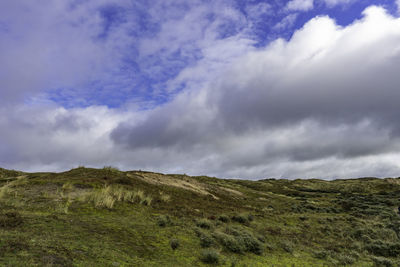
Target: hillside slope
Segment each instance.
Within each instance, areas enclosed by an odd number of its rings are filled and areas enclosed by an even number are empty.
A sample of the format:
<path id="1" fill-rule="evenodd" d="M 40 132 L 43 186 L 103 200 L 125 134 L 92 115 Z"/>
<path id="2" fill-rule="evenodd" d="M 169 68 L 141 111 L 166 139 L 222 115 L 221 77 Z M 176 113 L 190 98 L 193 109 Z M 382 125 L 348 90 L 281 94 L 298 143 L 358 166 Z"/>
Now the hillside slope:
<path id="1" fill-rule="evenodd" d="M 113 168 L 95 169 L 81 167 L 62 173 L 25 173 L 0 169 L 0 265 L 17 266 L 207 266 L 211 264 L 221 266 L 400 266 L 400 218 L 397 212 L 400 201 L 400 179 L 385 179 L 367 178 L 329 181 L 317 180 L 277 180 L 271 179 L 258 181 L 228 180 L 206 177 L 192 177 L 184 175 L 166 175 L 149 172 L 135 171 L 123 172 Z"/>

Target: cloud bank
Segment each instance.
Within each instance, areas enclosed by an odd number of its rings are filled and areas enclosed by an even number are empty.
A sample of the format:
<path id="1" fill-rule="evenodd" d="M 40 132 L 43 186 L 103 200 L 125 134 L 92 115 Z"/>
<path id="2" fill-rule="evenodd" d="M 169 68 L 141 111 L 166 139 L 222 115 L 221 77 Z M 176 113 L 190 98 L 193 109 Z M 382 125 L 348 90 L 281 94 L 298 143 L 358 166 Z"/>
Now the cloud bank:
<path id="1" fill-rule="evenodd" d="M 0 68 L 0 115 L 0 166 L 28 170 L 61 170 L 80 165 L 97 166 L 114 165 L 124 169 L 146 169 L 155 171 L 213 175 L 221 177 L 260 178 L 272 177 L 299 178 L 330 178 L 372 176 L 397 176 L 400 172 L 400 124 L 398 120 L 400 49 L 400 19 L 391 15 L 382 7 L 372 6 L 364 10 L 362 18 L 342 27 L 330 16 L 316 16 L 286 39 L 279 38 L 261 46 L 253 36 L 258 26 L 272 14 L 270 4 L 252 3 L 240 9 L 223 1 L 216 1 L 211 9 L 198 0 L 189 5 L 185 1 L 163 2 L 148 11 L 147 16 L 124 15 L 112 16 L 122 10 L 131 10 L 132 6 L 118 1 L 88 1 L 77 5 L 55 3 L 40 10 L 30 6 L 36 13 L 29 12 L 20 24 L 11 15 L 0 21 L 0 52 L 4 64 Z M 292 1 L 284 5 L 290 11 L 306 11 L 313 8 L 313 1 Z M 127 98 L 124 104 L 116 107 L 103 105 L 97 100 L 116 96 Z M 0 10 L 23 9 L 20 1 L 0 4 Z M 141 98 L 133 98 L 128 84 L 138 93 L 148 87 L 150 77 L 157 77 Z M 166 96 L 167 101 L 160 101 L 147 95 Z M 73 108 L 62 104 L 71 97 L 74 103 Z M 340 4 L 344 1 L 326 1 L 326 6 Z M 137 4 L 133 10 L 148 8 L 145 4 Z M 35 30 L 31 33 L 24 28 L 29 24 Z M 66 9 L 71 9 L 67 17 L 62 15 Z M 272 30 L 280 21 L 269 24 Z M 79 97 L 93 94 L 94 99 Z M 97 16 L 84 16 L 93 11 Z"/>
<path id="2" fill-rule="evenodd" d="M 397 100 L 400 96 L 397 87 L 400 81 L 396 70 L 400 63 L 400 20 L 387 15 L 381 7 L 371 7 L 364 11 L 362 19 L 346 27 L 340 27 L 329 17 L 318 17 L 310 21 L 288 41 L 277 40 L 265 48 L 250 52 L 236 61 L 229 70 L 205 87 L 189 94 L 182 94 L 172 102 L 148 114 L 145 120 L 132 125 L 128 122 L 121 124 L 111 135 L 114 141 L 128 150 L 162 148 L 180 153 L 191 153 L 199 147 L 209 150 L 204 155 L 215 155 L 221 165 L 220 169 L 225 169 L 232 173 L 243 168 L 263 169 L 267 173 L 277 174 L 276 168 L 282 161 L 287 161 L 286 172 L 294 176 L 297 164 L 312 165 L 322 160 L 327 160 L 335 163 L 346 160 L 359 160 L 397 152 L 399 131 Z M 325 173 L 322 167 L 318 176 L 332 175 L 333 170 Z"/>

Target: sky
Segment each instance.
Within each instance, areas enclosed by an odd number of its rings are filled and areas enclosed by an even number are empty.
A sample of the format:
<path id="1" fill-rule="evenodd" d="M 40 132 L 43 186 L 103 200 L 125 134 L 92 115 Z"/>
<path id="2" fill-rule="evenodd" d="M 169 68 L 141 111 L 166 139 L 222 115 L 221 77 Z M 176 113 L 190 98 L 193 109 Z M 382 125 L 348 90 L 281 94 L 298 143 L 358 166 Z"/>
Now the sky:
<path id="1" fill-rule="evenodd" d="M 61 171 L 80 166 L 95 167 L 114 166 L 124 170 L 146 170 L 159 172 L 247 179 L 280 178 L 315 178 L 328 179 L 362 177 L 396 177 L 400 176 L 400 16 L 400 0 L 272 0 L 268 1 L 252 0 L 15 0 L 0 2 L 0 167 L 28 171 Z"/>

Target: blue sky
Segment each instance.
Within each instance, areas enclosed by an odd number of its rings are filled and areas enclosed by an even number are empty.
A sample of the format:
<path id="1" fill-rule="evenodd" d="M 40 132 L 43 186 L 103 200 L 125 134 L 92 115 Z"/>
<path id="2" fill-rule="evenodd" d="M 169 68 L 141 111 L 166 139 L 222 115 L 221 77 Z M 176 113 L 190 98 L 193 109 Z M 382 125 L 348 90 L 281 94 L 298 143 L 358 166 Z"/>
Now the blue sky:
<path id="1" fill-rule="evenodd" d="M 165 172 L 179 172 L 254 179 L 268 177 L 312 177 L 327 178 L 369 176 L 397 176 L 400 170 L 400 147 L 397 102 L 399 96 L 397 72 L 400 56 L 400 2 L 396 0 L 368 1 L 345 0 L 239 1 L 164 0 L 144 1 L 103 0 L 34 1 L 17 0 L 0 2 L 0 128 L 0 166 L 28 170 L 63 170 L 79 165 L 95 166 L 114 165 L 123 169 L 146 169 Z"/>
<path id="2" fill-rule="evenodd" d="M 218 24 L 214 30 L 215 37 L 214 41 L 228 39 L 239 35 L 243 38 L 252 42 L 252 47 L 261 48 L 278 38 L 290 39 L 293 33 L 313 17 L 326 15 L 334 19 L 338 25 L 345 26 L 361 18 L 362 11 L 371 4 L 383 6 L 391 14 L 397 14 L 397 7 L 394 1 L 320 1 L 301 0 L 276 2 L 268 1 L 213 1 L 219 3 L 214 5 L 209 1 L 180 1 L 164 2 L 132 1 L 130 5 L 121 5 L 117 2 L 110 1 L 96 6 L 93 11 L 100 21 L 98 27 L 91 37 L 94 42 L 104 43 L 111 42 L 119 42 L 115 39 L 122 37 L 128 41 L 117 51 L 119 59 L 109 75 L 101 76 L 96 76 L 82 84 L 66 87 L 62 85 L 47 89 L 49 99 L 65 107 L 71 107 L 97 105 L 106 105 L 113 108 L 123 105 L 130 101 L 149 102 L 159 105 L 169 101 L 174 94 L 185 88 L 185 84 L 176 84 L 173 89 L 169 88 L 167 83 L 177 76 L 180 72 L 189 66 L 193 66 L 204 57 L 200 43 L 205 40 L 200 31 L 205 31 L 214 23 Z M 194 35 L 182 40 L 177 39 L 178 43 L 171 50 L 169 46 L 177 36 L 170 32 L 169 40 L 163 40 L 165 47 L 160 46 L 155 54 L 142 53 L 141 41 L 152 43 L 158 42 L 157 37 L 167 34 L 162 30 L 165 23 L 171 23 L 177 26 L 187 17 L 191 16 L 192 11 L 194 19 L 190 20 L 190 27 L 196 26 L 199 34 Z M 86 2 L 77 2 L 69 7 L 72 13 Z M 168 11 L 160 15 L 161 9 Z M 226 15 L 220 9 L 226 9 Z"/>

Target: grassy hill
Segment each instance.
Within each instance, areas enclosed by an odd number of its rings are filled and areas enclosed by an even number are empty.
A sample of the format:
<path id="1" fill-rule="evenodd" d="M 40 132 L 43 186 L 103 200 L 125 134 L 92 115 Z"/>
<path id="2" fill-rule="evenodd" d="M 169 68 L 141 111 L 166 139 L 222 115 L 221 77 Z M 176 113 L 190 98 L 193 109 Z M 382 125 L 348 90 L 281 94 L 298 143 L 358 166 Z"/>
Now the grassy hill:
<path id="1" fill-rule="evenodd" d="M 136 171 L 123 172 L 111 167 L 95 169 L 81 167 L 62 173 L 26 173 L 0 169 L 0 265 L 11 266 L 262 266 L 400 266 L 400 216 L 396 213 L 400 202 L 400 179 L 385 179 L 367 178 L 329 181 L 317 180 L 279 180 L 271 179 L 255 181 L 221 179 Z"/>

